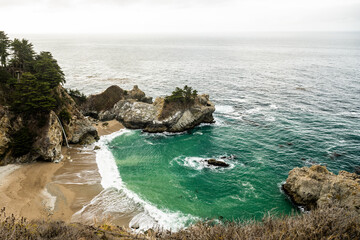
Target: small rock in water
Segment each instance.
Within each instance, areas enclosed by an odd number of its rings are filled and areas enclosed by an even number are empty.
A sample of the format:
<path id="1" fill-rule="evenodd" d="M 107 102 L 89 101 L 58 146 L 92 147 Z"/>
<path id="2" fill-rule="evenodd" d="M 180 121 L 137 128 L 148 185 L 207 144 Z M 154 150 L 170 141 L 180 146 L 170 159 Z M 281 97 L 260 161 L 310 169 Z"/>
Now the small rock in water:
<path id="1" fill-rule="evenodd" d="M 301 158 L 302 161 L 306 161 L 306 158 Z"/>
<path id="2" fill-rule="evenodd" d="M 222 161 L 219 161 L 215 159 L 208 159 L 210 160 L 206 160 L 209 165 L 224 167 L 228 167 L 230 165 Z"/>
<path id="3" fill-rule="evenodd" d="M 95 146 L 94 149 L 95 150 L 97 150 L 102 149 L 98 146 Z"/>
<path id="4" fill-rule="evenodd" d="M 138 223 L 134 223 L 131 227 L 133 229 L 139 229 L 139 224 Z"/>
<path id="5" fill-rule="evenodd" d="M 280 148 L 283 148 L 285 146 L 283 145 L 279 145 Z"/>
<path id="6" fill-rule="evenodd" d="M 333 152 L 330 156 L 331 159 L 334 159 L 343 155 L 344 154 L 336 153 L 338 152 Z"/>
<path id="7" fill-rule="evenodd" d="M 294 144 L 291 142 L 287 142 L 288 147 L 289 146 L 292 146 Z"/>

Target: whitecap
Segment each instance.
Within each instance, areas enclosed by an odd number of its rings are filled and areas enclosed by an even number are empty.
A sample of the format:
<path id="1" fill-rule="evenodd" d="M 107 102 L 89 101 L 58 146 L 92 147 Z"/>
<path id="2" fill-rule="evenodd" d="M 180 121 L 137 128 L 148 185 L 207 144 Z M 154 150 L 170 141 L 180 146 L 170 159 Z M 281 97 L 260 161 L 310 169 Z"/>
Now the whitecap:
<path id="1" fill-rule="evenodd" d="M 216 106 L 215 109 L 216 109 L 215 112 L 219 113 L 228 114 L 233 113 L 235 110 L 233 106 L 223 105 L 219 105 L 221 106 Z"/>

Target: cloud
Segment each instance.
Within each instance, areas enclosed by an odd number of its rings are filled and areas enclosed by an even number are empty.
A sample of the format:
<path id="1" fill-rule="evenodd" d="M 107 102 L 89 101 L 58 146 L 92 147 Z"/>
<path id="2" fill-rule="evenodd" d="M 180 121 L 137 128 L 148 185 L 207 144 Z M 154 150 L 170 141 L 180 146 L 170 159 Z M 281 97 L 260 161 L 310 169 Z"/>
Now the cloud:
<path id="1" fill-rule="evenodd" d="M 360 30 L 360 0 L 270 0 L 101 0 L 13 0 L 0 0 L 0 14 L 1 30 L 18 33 L 150 33 L 204 33 L 208 32 L 217 33 L 227 32 L 232 33 L 243 31 L 342 31 Z M 20 16 L 14 19 L 14 15 Z"/>

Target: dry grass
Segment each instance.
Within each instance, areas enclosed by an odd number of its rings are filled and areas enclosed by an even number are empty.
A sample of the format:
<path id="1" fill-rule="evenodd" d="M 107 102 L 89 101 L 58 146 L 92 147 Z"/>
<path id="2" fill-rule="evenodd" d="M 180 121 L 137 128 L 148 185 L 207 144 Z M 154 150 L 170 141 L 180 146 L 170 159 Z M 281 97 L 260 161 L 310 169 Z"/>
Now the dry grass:
<path id="1" fill-rule="evenodd" d="M 129 233 L 130 232 L 120 227 L 116 227 L 104 224 L 96 227 L 84 225 L 79 223 L 67 224 L 62 221 L 48 221 L 42 220 L 32 221 L 28 221 L 24 218 L 19 219 L 12 215 L 7 216 L 5 212 L 5 207 L 0 212 L 0 240 L 43 240 L 47 239 L 62 240 L 83 240 L 130 239 L 145 239 L 143 236 Z"/>
<path id="2" fill-rule="evenodd" d="M 275 218 L 270 215 L 265 216 L 262 221 L 251 221 L 239 223 L 231 222 L 222 224 L 206 223 L 199 223 L 177 233 L 173 233 L 164 231 L 155 231 L 149 230 L 143 235 L 136 235 L 128 230 L 119 227 L 115 227 L 108 224 L 103 224 L 97 227 L 78 224 L 66 224 L 60 221 L 27 221 L 23 218 L 17 219 L 13 216 L 6 216 L 4 208 L 0 213 L 0 239 L 65 239 L 69 240 L 74 239 L 80 240 L 91 239 L 159 239 L 200 240 L 204 239 L 208 240 L 243 239 L 299 239 L 303 240 L 326 239 L 360 239 L 360 216 L 358 212 L 336 206 L 314 210 L 309 213 L 298 215 Z"/>
<path id="3" fill-rule="evenodd" d="M 308 213 L 292 216 L 284 216 L 279 218 L 275 218 L 269 215 L 264 217 L 261 222 L 252 221 L 243 223 L 236 223 L 232 222 L 221 225 L 216 225 L 209 223 L 199 223 L 188 229 L 175 233 L 157 232 L 157 238 L 168 239 L 208 240 L 233 239 L 292 239 L 310 240 L 319 239 L 337 239 L 342 240 L 349 239 L 360 239 L 360 215 L 355 211 L 334 206 L 327 208 L 317 209 Z"/>

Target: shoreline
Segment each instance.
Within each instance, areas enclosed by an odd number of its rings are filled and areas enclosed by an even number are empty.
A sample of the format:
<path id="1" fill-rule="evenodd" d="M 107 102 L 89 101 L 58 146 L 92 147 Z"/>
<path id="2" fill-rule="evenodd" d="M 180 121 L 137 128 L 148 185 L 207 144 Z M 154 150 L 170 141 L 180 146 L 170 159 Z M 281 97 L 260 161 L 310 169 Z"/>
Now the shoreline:
<path id="1" fill-rule="evenodd" d="M 30 220 L 40 219 L 49 220 L 59 220 L 69 223 L 73 221 L 73 215 L 79 211 L 104 190 L 101 184 L 101 179 L 96 161 L 96 154 L 92 145 L 87 146 L 73 145 L 68 148 L 63 145 L 62 150 L 63 159 L 60 163 L 46 162 L 38 162 L 26 164 L 12 164 L 0 167 L 0 191 L 3 195 L 0 199 L 0 208 L 5 207 L 7 214 L 14 214 L 15 216 L 24 217 Z M 124 128 L 120 122 L 113 120 L 111 121 L 94 123 L 100 137 L 120 130 Z M 128 220 L 124 215 L 124 219 L 116 222 L 124 225 L 129 224 Z M 93 224 L 104 219 L 95 219 L 94 215 Z"/>

